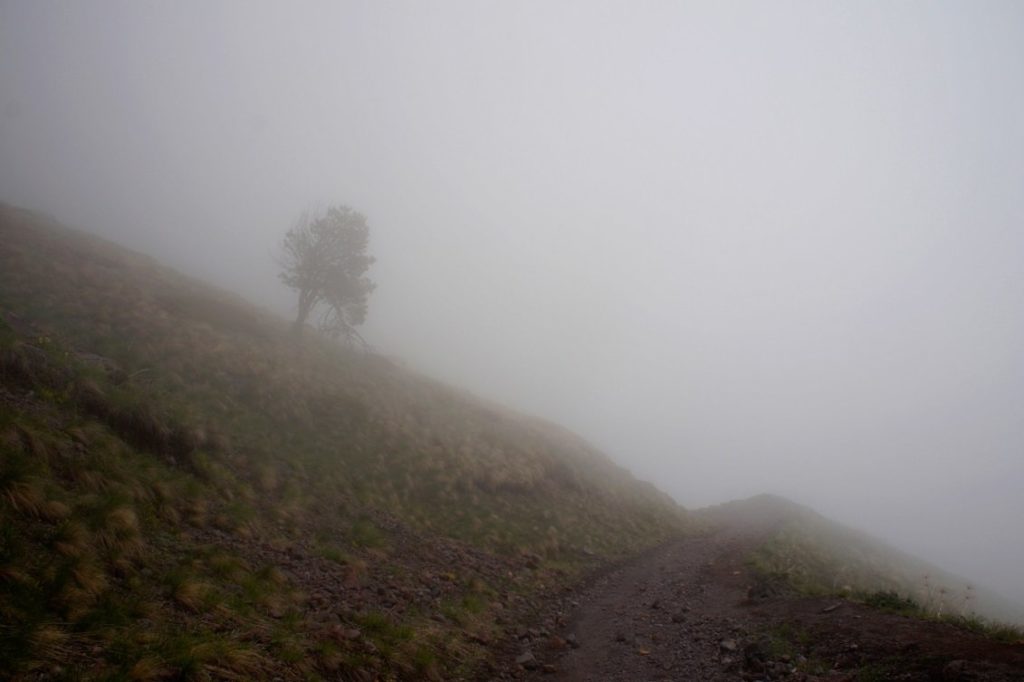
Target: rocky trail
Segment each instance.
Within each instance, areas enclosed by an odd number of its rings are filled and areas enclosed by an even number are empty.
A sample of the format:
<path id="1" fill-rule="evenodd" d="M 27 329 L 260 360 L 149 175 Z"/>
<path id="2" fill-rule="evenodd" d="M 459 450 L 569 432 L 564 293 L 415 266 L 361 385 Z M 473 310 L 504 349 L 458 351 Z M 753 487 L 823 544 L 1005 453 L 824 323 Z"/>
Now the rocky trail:
<path id="1" fill-rule="evenodd" d="M 509 648 L 505 678 L 560 680 L 576 682 L 605 681 L 830 680 L 835 681 L 900 680 L 949 680 L 1024 681 L 1024 643 L 1001 643 L 943 624 L 884 612 L 842 599 L 802 597 L 777 586 L 764 584 L 745 564 L 745 556 L 763 539 L 771 526 L 730 523 L 704 536 L 683 538 L 594 579 L 590 584 L 549 606 L 542 627 L 526 629 Z"/>

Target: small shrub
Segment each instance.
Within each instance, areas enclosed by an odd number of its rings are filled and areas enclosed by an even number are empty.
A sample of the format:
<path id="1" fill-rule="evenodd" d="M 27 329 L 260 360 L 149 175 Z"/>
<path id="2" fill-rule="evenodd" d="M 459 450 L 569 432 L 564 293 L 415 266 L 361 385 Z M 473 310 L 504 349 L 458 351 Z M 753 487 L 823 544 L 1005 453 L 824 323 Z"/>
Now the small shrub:
<path id="1" fill-rule="evenodd" d="M 335 546 L 326 544 L 319 544 L 316 549 L 318 555 L 328 560 L 336 563 L 340 565 L 347 565 L 350 561 L 349 556 L 339 548 Z"/>
<path id="2" fill-rule="evenodd" d="M 364 548 L 379 548 L 386 544 L 384 535 L 375 523 L 367 518 L 362 518 L 353 523 L 350 536 L 351 542 L 355 547 Z"/>
<path id="3" fill-rule="evenodd" d="M 893 612 L 909 614 L 914 613 L 921 613 L 922 609 L 919 604 L 909 597 L 903 597 L 893 591 L 878 591 L 867 595 L 864 599 L 864 603 L 873 607 Z"/>

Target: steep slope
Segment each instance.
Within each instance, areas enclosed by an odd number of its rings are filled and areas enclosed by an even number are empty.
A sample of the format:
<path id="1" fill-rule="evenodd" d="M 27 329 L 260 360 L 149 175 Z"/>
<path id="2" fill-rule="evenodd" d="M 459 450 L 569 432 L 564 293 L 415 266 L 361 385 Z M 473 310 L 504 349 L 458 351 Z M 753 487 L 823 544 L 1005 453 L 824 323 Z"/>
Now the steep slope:
<path id="1" fill-rule="evenodd" d="M 529 615 L 533 600 L 581 571 L 663 541 L 684 527 L 683 511 L 652 486 L 637 481 L 581 439 L 553 425 L 493 406 L 373 355 L 347 350 L 312 335 L 297 347 L 284 322 L 230 295 L 173 272 L 150 259 L 13 207 L 0 207 L 0 672 L 7 675 L 245 678 L 249 676 L 436 679 L 472 676 L 487 664 L 485 645 Z"/>
<path id="2" fill-rule="evenodd" d="M 972 618 L 979 616 L 988 620 L 1024 624 L 1024 608 L 962 578 L 890 546 L 867 534 L 832 521 L 810 509 L 779 497 L 764 495 L 725 504 L 701 512 L 700 516 L 716 522 L 737 525 L 757 525 L 769 531 L 766 538 L 751 555 L 751 562 L 767 579 L 783 582 L 807 594 L 841 594 L 887 608 L 918 612 L 929 617 Z"/>

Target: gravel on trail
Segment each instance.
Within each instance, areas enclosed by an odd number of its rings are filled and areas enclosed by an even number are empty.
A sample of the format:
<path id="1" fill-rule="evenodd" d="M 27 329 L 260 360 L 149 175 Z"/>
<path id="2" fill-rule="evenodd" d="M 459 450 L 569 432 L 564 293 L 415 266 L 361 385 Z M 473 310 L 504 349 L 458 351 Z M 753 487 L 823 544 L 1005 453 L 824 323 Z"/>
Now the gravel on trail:
<path id="1" fill-rule="evenodd" d="M 543 627 L 525 629 L 509 647 L 509 660 L 497 679 L 558 680 L 572 682 L 745 681 L 854 682 L 862 680 L 1024 682 L 1024 643 L 999 642 L 941 623 L 885 612 L 836 597 L 808 597 L 766 582 L 746 564 L 747 555 L 770 535 L 772 523 L 725 524 L 707 534 L 678 539 L 601 575 L 548 606 Z"/>

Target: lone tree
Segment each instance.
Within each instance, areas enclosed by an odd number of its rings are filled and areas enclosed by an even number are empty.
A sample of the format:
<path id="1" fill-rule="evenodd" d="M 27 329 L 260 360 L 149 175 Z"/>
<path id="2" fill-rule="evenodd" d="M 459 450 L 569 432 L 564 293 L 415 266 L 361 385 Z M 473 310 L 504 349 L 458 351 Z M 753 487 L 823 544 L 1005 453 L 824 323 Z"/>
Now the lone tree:
<path id="1" fill-rule="evenodd" d="M 376 260 L 367 253 L 369 231 L 365 216 L 347 206 L 331 206 L 321 215 L 304 212 L 283 238 L 279 262 L 282 268 L 280 279 L 288 286 L 298 291 L 298 314 L 293 326 L 295 333 L 300 336 L 311 313 L 321 304 L 322 313 L 319 327 L 333 336 L 343 336 L 348 340 L 361 339 L 354 328 L 366 320 L 367 300 L 376 285 L 364 274 Z"/>

